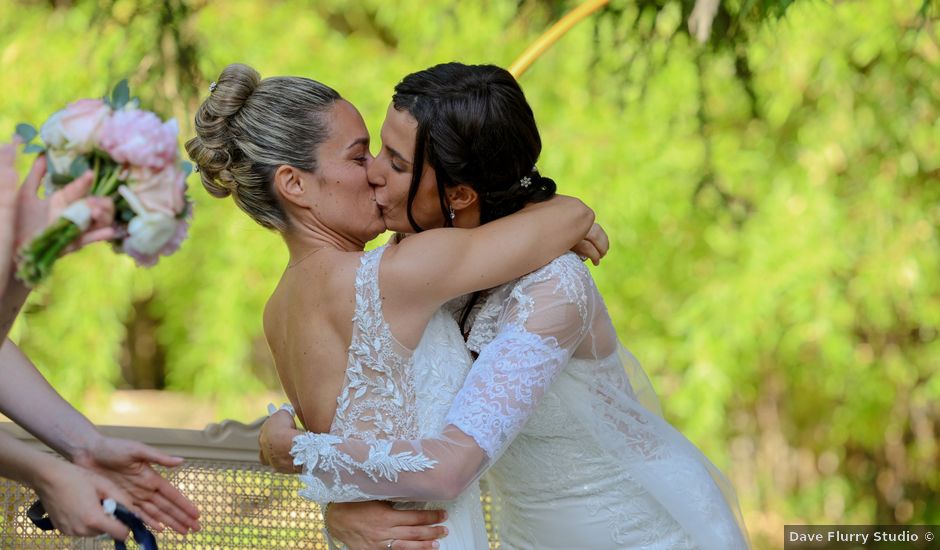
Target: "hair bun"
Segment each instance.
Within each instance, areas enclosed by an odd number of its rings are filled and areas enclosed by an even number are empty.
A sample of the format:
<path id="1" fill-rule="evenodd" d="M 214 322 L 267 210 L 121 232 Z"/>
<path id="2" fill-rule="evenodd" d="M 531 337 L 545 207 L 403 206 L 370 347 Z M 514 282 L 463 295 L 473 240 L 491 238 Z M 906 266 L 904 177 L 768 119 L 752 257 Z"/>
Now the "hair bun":
<path id="1" fill-rule="evenodd" d="M 210 92 L 209 96 L 198 109 L 195 118 L 196 137 L 186 143 L 186 149 L 194 163 L 198 166 L 202 183 L 206 190 L 216 198 L 225 198 L 235 191 L 235 182 L 229 170 L 232 164 L 242 156 L 228 120 L 239 112 L 261 82 L 260 74 L 251 67 L 241 64 L 231 64 L 224 69 Z"/>
<path id="2" fill-rule="evenodd" d="M 206 102 L 207 114 L 217 117 L 226 118 L 236 114 L 250 97 L 261 82 L 261 75 L 254 68 L 241 64 L 231 64 L 224 69 L 217 80 L 214 88 Z"/>

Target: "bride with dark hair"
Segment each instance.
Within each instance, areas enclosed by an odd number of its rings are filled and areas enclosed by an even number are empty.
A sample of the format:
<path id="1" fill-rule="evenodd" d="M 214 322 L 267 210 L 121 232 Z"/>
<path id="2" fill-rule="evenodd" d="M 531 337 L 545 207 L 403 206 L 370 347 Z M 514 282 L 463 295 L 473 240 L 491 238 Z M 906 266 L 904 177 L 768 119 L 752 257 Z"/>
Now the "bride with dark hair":
<path id="1" fill-rule="evenodd" d="M 303 470 L 304 496 L 321 503 L 369 500 L 440 501 L 463 498 L 487 469 L 499 499 L 497 523 L 501 548 L 575 549 L 659 548 L 738 549 L 748 545 L 732 488 L 702 453 L 659 415 L 658 403 L 640 366 L 618 339 L 602 299 L 585 265 L 569 252 L 521 278 L 453 302 L 444 307 L 462 326 L 425 334 L 425 342 L 437 350 L 453 347 L 459 327 L 476 359 L 455 397 L 441 381 L 450 366 L 419 355 L 406 373 L 395 362 L 347 372 L 331 430 L 294 436 L 291 454 Z M 450 265 L 419 240 L 443 227 L 479 229 L 516 217 L 523 206 L 553 196 L 556 184 L 534 168 L 542 148 L 534 117 L 517 82 L 508 72 L 495 66 L 449 63 L 408 75 L 396 88 L 382 131 L 382 150 L 367 172 L 387 228 L 415 234 L 386 249 L 385 258 L 419 254 L 445 267 L 426 279 L 428 286 L 470 273 L 475 277 L 499 259 L 497 249 L 518 245 L 522 235 L 505 234 L 492 256 L 474 264 Z M 414 437 L 391 436 L 382 426 L 390 410 L 405 411 L 419 423 L 440 425 L 437 434 Z M 383 309 L 406 312 L 412 296 L 381 290 Z M 441 541 L 455 548 L 482 547 L 453 534 Z M 565 227 L 560 220 L 536 231 L 547 240 Z M 375 350 L 352 343 L 351 353 L 373 356 Z M 264 447 L 272 451 L 279 442 L 265 440 Z M 383 275 L 376 288 L 388 289 Z"/>

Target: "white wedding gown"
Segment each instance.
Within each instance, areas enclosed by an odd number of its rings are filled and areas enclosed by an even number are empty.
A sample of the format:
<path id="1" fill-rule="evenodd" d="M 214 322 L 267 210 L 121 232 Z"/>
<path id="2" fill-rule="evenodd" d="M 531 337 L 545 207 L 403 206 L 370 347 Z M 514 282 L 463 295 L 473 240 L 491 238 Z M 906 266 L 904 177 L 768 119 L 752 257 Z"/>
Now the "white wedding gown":
<path id="1" fill-rule="evenodd" d="M 330 434 L 372 442 L 380 438 L 434 437 L 445 427 L 445 417 L 470 368 L 472 361 L 453 316 L 442 308 L 435 313 L 413 353 L 399 343 L 391 333 L 382 313 L 378 281 L 378 268 L 385 246 L 365 254 L 355 277 L 356 305 L 345 383 L 340 395 Z M 396 508 L 446 509 L 449 517 L 445 523 L 450 534 L 440 541 L 442 550 L 488 550 L 488 540 L 480 502 L 479 484 L 473 482 L 458 498 L 443 502 L 397 503 Z M 302 491 L 301 495 L 322 503 L 364 499 L 334 495 L 325 500 Z M 326 534 L 332 548 L 343 548 L 343 544 Z"/>
<path id="2" fill-rule="evenodd" d="M 382 428 L 371 420 L 379 415 L 348 416 L 355 408 L 340 400 L 347 417 L 371 424 L 368 430 L 335 430 L 330 434 L 306 433 L 296 438 L 292 453 L 305 470 L 303 495 L 320 502 L 383 499 L 428 501 L 461 499 L 476 491 L 476 482 L 485 469 L 498 496 L 496 522 L 502 549 L 620 549 L 624 548 L 730 550 L 748 547 L 734 495 L 727 481 L 689 441 L 656 414 L 659 407 L 643 373 L 630 354 L 619 345 L 607 312 L 586 267 L 572 253 L 527 276 L 492 291 L 476 315 L 468 344 L 479 355 L 436 435 Z M 396 423 L 419 418 L 419 381 L 446 379 L 434 370 L 444 364 L 416 359 L 410 369 L 401 361 L 384 361 L 382 353 L 395 348 L 379 341 L 352 352 L 378 360 L 368 371 L 350 372 L 343 396 L 393 395 Z M 438 312 L 421 343 L 437 350 L 450 349 L 461 337 L 445 314 Z M 452 534 L 441 541 L 454 548 L 478 548 L 478 540 Z M 441 395 L 451 398 L 451 386 L 444 384 Z M 386 326 L 379 310 L 377 323 Z"/>

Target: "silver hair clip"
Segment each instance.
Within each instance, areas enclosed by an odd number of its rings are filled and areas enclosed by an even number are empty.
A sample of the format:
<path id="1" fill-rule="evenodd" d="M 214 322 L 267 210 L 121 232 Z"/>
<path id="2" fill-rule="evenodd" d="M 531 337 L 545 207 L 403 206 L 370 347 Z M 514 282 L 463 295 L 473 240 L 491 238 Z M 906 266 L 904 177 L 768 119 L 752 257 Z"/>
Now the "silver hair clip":
<path id="1" fill-rule="evenodd" d="M 525 176 L 520 179 L 520 182 L 523 188 L 528 188 L 530 184 L 531 185 L 532 181 L 530 177 L 529 176 Z"/>
<path id="2" fill-rule="evenodd" d="M 217 87 L 217 82 L 214 81 L 210 83 L 209 88 L 209 92 L 210 94 L 214 92 Z"/>

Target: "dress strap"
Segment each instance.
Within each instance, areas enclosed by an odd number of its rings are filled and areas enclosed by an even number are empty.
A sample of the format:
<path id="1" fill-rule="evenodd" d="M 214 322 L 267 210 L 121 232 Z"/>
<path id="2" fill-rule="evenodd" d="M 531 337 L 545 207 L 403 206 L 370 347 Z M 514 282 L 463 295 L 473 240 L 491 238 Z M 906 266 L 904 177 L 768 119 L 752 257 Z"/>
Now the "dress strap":
<path id="1" fill-rule="evenodd" d="M 372 321 L 382 319 L 381 310 L 381 298 L 378 280 L 380 261 L 387 246 L 382 246 L 373 250 L 364 253 L 360 260 L 360 264 L 355 277 L 356 303 L 354 323 L 365 333 L 374 336 L 373 331 L 378 327 L 372 326 Z M 363 321 L 369 327 L 362 326 Z"/>

